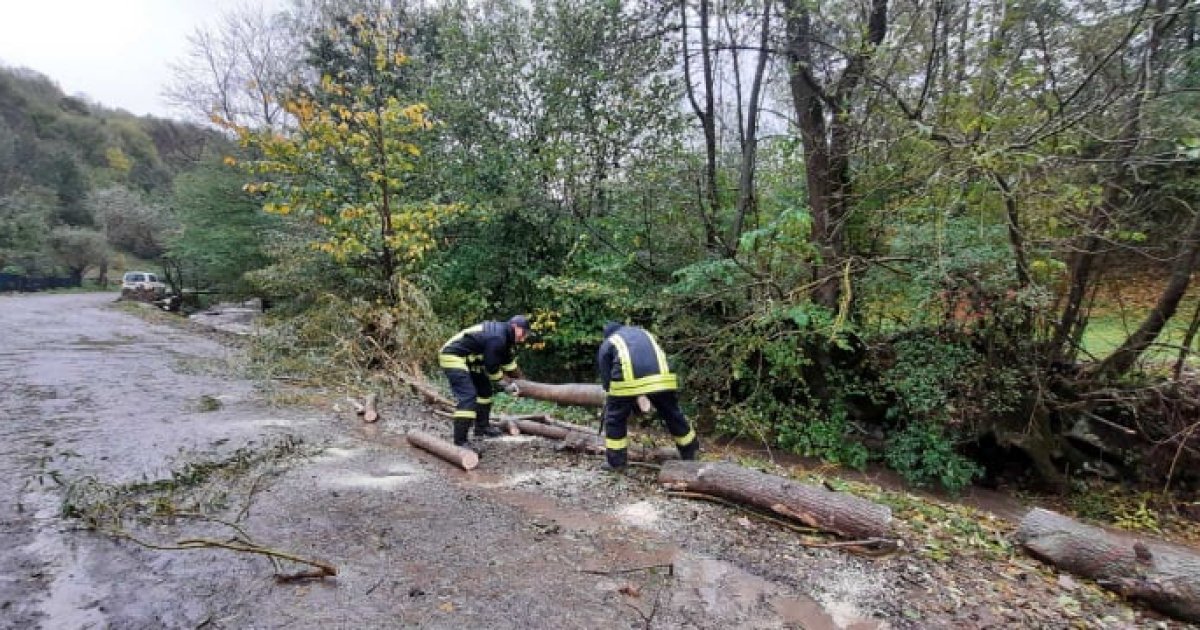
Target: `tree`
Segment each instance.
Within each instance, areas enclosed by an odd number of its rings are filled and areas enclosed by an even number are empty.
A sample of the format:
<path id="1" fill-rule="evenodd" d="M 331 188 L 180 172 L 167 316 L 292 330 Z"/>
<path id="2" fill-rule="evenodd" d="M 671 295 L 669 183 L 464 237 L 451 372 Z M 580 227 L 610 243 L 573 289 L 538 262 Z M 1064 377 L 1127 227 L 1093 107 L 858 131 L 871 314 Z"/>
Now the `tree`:
<path id="1" fill-rule="evenodd" d="M 224 14 L 215 28 L 198 28 L 188 39 L 189 49 L 185 57 L 173 63 L 174 81 L 164 92 L 168 101 L 205 121 L 216 115 L 221 121 L 255 128 L 282 128 L 287 118 L 282 98 L 286 90 L 297 80 L 298 66 L 302 53 L 281 16 L 266 13 L 262 7 L 243 7 Z"/>
<path id="2" fill-rule="evenodd" d="M 261 212 L 261 203 L 242 190 L 243 176 L 228 166 L 211 165 L 180 176 L 175 180 L 172 206 L 181 227 L 167 243 L 167 257 L 179 264 L 190 286 L 234 294 L 248 292 L 245 273 L 265 267 L 270 262 L 264 248 L 269 235 L 279 227 L 279 218 Z"/>
<path id="3" fill-rule="evenodd" d="M 48 189 L 32 188 L 25 188 L 0 198 L 0 272 L 11 266 L 23 267 L 25 271 L 43 271 L 38 269 L 30 269 L 30 263 L 41 258 L 46 244 L 46 237 L 50 229 L 50 224 L 57 204 L 54 192 Z"/>
<path id="4" fill-rule="evenodd" d="M 142 195 L 121 186 L 112 186 L 94 192 L 89 196 L 88 203 L 91 212 L 111 246 L 146 259 L 156 258 L 163 253 L 167 235 L 172 226 L 164 209 L 147 201 Z"/>
<path id="5" fill-rule="evenodd" d="M 79 227 L 58 227 L 51 231 L 49 240 L 50 246 L 61 264 L 66 267 L 75 286 L 81 286 L 83 276 L 88 269 L 105 264 L 109 254 L 109 249 L 103 234 L 96 230 Z"/>
<path id="6" fill-rule="evenodd" d="M 388 14 L 367 15 L 362 13 L 336 19 L 334 26 L 318 34 L 313 49 L 315 66 L 323 72 L 318 85 L 297 94 L 284 105 L 295 121 L 295 130 L 287 135 L 267 130 L 257 131 L 226 121 L 253 155 L 260 156 L 245 165 L 264 180 L 246 187 L 247 192 L 265 195 L 264 211 L 308 221 L 317 234 L 310 246 L 331 256 L 338 264 L 368 272 L 376 282 L 374 294 L 394 298 L 396 274 L 403 267 L 417 263 L 436 246 L 432 230 L 462 210 L 460 205 L 431 203 L 405 197 L 404 190 L 415 159 L 421 155 L 420 136 L 434 126 L 423 103 L 404 104 L 395 93 L 408 57 L 396 47 L 395 25 Z"/>

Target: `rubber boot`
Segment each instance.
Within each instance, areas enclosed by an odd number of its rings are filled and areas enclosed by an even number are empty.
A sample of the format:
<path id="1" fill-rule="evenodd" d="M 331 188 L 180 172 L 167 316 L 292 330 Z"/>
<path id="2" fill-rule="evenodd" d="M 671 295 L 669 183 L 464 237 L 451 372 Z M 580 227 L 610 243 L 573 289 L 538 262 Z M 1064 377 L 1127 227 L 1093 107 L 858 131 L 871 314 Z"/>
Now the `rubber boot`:
<path id="1" fill-rule="evenodd" d="M 606 459 L 601 468 L 607 471 L 622 471 L 627 465 L 627 449 L 606 449 L 605 453 Z"/>
<path id="2" fill-rule="evenodd" d="M 460 446 L 466 445 L 468 440 L 468 435 L 471 425 L 471 419 L 456 418 L 453 422 L 453 440 L 455 445 Z"/>
<path id="3" fill-rule="evenodd" d="M 694 438 L 688 445 L 677 445 L 681 460 L 696 460 L 699 448 L 699 438 Z"/>
<path id="4" fill-rule="evenodd" d="M 475 436 L 481 438 L 485 437 L 490 438 L 498 437 L 502 434 L 497 428 L 490 425 L 490 413 L 491 405 L 478 405 L 476 409 L 475 432 Z"/>

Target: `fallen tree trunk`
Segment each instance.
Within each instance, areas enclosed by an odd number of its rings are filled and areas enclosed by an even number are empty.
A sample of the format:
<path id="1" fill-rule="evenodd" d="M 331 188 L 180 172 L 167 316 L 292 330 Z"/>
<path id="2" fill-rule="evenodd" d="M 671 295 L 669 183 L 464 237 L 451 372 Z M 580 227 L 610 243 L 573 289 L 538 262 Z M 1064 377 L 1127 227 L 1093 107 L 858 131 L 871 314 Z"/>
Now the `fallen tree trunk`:
<path id="1" fill-rule="evenodd" d="M 1129 598 L 1140 600 L 1157 610 L 1189 622 L 1200 622 L 1200 552 L 1185 547 L 1158 542 L 1085 524 L 1048 510 L 1035 508 L 1022 519 L 1015 538 L 1032 556 L 1072 573 L 1093 579 L 1102 586 Z"/>
<path id="2" fill-rule="evenodd" d="M 409 443 L 436 455 L 446 461 L 468 471 L 478 467 L 479 457 L 477 453 L 469 449 L 460 447 L 422 431 L 410 431 L 406 436 Z"/>
<path id="3" fill-rule="evenodd" d="M 521 379 L 515 381 L 520 391 L 520 396 L 559 404 L 592 407 L 600 407 L 604 405 L 606 395 L 602 386 L 595 384 L 570 383 L 564 384 L 549 384 Z M 653 408 L 646 396 L 638 396 L 638 411 L 643 414 L 647 413 Z"/>
<path id="4" fill-rule="evenodd" d="M 601 435 L 579 431 L 568 431 L 562 444 L 564 450 L 595 455 L 603 455 L 605 451 L 605 440 Z M 627 450 L 628 459 L 635 462 L 660 463 L 679 458 L 678 449 L 672 448 L 645 447 L 637 444 L 630 444 Z"/>
<path id="5" fill-rule="evenodd" d="M 802 484 L 783 477 L 767 474 L 730 463 L 687 461 L 669 461 L 664 464 L 659 476 L 659 483 L 670 490 L 679 490 L 711 496 L 750 506 L 795 520 L 808 526 L 852 539 L 888 539 L 891 534 L 890 524 L 892 517 L 890 508 L 849 494 L 830 491 L 822 487 Z"/>

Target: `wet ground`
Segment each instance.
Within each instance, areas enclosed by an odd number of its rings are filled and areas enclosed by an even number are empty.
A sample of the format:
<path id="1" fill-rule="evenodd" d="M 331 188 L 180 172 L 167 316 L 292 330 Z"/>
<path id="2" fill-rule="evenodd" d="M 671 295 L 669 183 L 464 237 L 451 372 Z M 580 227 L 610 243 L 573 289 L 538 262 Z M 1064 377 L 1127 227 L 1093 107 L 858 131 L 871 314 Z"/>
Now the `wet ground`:
<path id="1" fill-rule="evenodd" d="M 338 405 L 342 392 L 294 392 L 290 399 L 311 401 L 282 407 L 278 390 L 239 375 L 240 350 L 183 326 L 156 324 L 111 307 L 112 294 L 0 297 L 0 532 L 0 628 L 698 628 L 1135 627 L 1154 622 L 1121 603 L 1073 595 L 1071 610 L 1055 614 L 1064 590 L 1031 569 L 1027 578 L 933 563 L 914 553 L 871 559 L 797 544 L 798 534 L 717 506 L 662 495 L 645 470 L 626 477 L 601 474 L 596 460 L 557 452 L 548 441 L 522 436 L 486 441 L 479 469 L 464 473 L 404 444 L 402 435 L 414 427 L 445 435 L 448 423 L 407 402 L 384 404 L 382 422 L 367 426 Z M 160 505 L 178 506 L 206 491 L 208 515 L 230 522 L 260 545 L 337 565 L 336 578 L 279 583 L 265 558 L 217 550 L 160 551 L 86 528 L 60 514 L 66 492 L 89 479 L 112 486 L 171 479 Z M 228 529 L 171 512 L 174 517 L 131 519 L 128 534 L 164 544 L 194 536 L 230 537 Z M 197 462 L 227 462 L 280 447 L 289 445 L 287 456 L 250 461 L 236 475 L 186 489 L 181 472 Z"/>

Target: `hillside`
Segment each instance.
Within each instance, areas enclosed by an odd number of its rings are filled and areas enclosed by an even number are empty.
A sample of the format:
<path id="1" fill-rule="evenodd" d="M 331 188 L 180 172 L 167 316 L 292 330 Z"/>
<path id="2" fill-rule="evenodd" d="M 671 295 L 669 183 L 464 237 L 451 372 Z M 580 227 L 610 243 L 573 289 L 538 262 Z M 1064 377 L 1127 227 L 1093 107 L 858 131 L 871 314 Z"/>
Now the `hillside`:
<path id="1" fill-rule="evenodd" d="M 32 70 L 0 67 L 0 273 L 31 277 L 69 276 L 77 283 L 88 270 L 98 270 L 102 277 L 109 264 L 127 259 L 154 259 L 163 253 L 174 219 L 167 210 L 175 178 L 205 162 L 224 141 L 220 135 L 192 124 L 150 117 L 138 117 L 69 95 L 48 78 Z"/>

